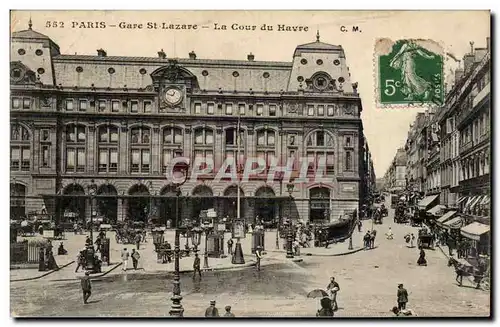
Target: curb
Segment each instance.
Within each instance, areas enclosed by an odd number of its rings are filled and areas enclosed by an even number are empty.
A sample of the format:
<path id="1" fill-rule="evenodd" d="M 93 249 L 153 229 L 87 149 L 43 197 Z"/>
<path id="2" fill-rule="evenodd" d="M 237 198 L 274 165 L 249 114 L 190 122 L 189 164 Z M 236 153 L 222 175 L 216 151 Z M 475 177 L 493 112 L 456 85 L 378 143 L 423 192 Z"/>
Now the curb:
<path id="1" fill-rule="evenodd" d="M 68 266 L 74 263 L 75 262 L 74 260 L 60 267 L 56 270 L 52 270 L 39 276 L 32 277 L 30 278 L 18 279 L 10 280 L 10 282 L 28 281 L 33 280 L 39 279 L 47 276 Z"/>
<path id="2" fill-rule="evenodd" d="M 303 253 L 302 252 L 300 256 L 310 256 L 327 257 L 331 257 L 342 256 L 356 253 L 364 249 L 363 247 L 345 252 L 332 254 L 321 254 Z M 278 253 L 282 253 L 285 254 L 286 252 L 284 251 L 268 250 L 268 252 Z M 374 247 L 374 249 L 376 248 L 378 247 Z"/>
<path id="3" fill-rule="evenodd" d="M 119 267 L 121 264 L 122 266 L 122 262 L 118 262 L 120 263 L 115 264 L 115 266 L 103 273 L 101 273 L 97 275 L 90 276 L 90 279 L 93 279 L 102 277 L 108 274 L 112 271 Z M 49 280 L 49 281 L 53 282 L 68 281 L 72 281 L 79 280 L 83 277 L 79 276 L 75 276 L 75 278 L 69 278 L 61 279 Z"/>

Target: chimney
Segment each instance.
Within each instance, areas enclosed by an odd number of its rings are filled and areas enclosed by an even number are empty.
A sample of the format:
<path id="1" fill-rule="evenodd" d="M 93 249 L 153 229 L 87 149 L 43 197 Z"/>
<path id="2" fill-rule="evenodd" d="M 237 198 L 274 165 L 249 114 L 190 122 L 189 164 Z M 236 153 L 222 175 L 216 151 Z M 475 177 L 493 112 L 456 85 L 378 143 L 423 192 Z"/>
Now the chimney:
<path id="1" fill-rule="evenodd" d="M 106 51 L 101 48 L 102 49 L 98 49 L 97 52 L 98 57 L 106 57 L 107 55 Z"/>
<path id="2" fill-rule="evenodd" d="M 458 84 L 458 83 L 462 78 L 464 75 L 464 70 L 461 68 L 457 68 L 455 71 L 455 77 L 454 84 Z"/>
<path id="3" fill-rule="evenodd" d="M 464 55 L 463 61 L 464 65 L 464 72 L 469 72 L 470 69 L 474 61 L 474 54 L 466 54 L 468 55 Z"/>
<path id="4" fill-rule="evenodd" d="M 255 56 L 251 53 L 247 55 L 248 62 L 249 61 L 254 61 Z"/>
<path id="5" fill-rule="evenodd" d="M 474 62 L 478 63 L 479 62 L 482 60 L 487 53 L 487 48 L 476 48 L 475 51 L 475 57 Z"/>
<path id="6" fill-rule="evenodd" d="M 189 54 L 189 59 L 194 60 L 197 58 L 196 53 L 193 51 L 192 50 Z"/>
<path id="7" fill-rule="evenodd" d="M 166 59 L 166 54 L 163 50 L 162 48 L 158 53 L 158 57 L 161 59 Z"/>

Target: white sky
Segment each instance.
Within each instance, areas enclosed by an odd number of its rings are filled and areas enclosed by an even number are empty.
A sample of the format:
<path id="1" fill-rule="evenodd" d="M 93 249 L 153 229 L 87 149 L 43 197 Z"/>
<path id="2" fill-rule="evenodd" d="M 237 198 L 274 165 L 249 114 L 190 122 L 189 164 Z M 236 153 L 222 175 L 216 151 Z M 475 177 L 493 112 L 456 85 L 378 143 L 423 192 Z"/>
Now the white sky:
<path id="1" fill-rule="evenodd" d="M 96 49 L 104 48 L 110 56 L 154 56 L 162 47 L 168 56 L 187 57 L 189 52 L 194 50 L 199 58 L 245 60 L 248 53 L 253 52 L 256 60 L 291 61 L 296 45 L 315 41 L 316 29 L 320 29 L 321 41 L 343 46 L 353 82 L 358 82 L 363 105 L 362 120 L 374 163 L 377 177 L 382 177 L 396 153 L 396 149 L 404 144 L 409 126 L 418 111 L 425 110 L 421 108 L 382 109 L 375 106 L 373 49 L 376 38 L 384 37 L 394 39 L 414 38 L 431 39 L 439 42 L 459 59 L 470 49 L 469 41 L 474 41 L 476 47 L 486 47 L 486 37 L 490 35 L 490 13 L 484 11 L 410 12 L 399 11 L 391 12 L 331 12 L 323 11 L 259 12 L 248 11 L 217 13 L 213 12 L 105 11 L 82 11 L 78 12 L 58 11 L 33 11 L 29 12 L 16 12 L 11 23 L 11 31 L 26 29 L 30 15 L 33 22 L 33 29 L 50 37 L 60 46 L 62 54 L 96 54 Z M 228 24 L 237 23 L 243 25 L 282 24 L 308 26 L 310 31 L 290 33 L 254 31 L 250 32 L 232 31 L 217 32 L 210 28 L 196 31 L 141 30 L 99 29 L 70 29 L 71 21 L 104 21 L 108 24 L 117 24 L 122 21 L 133 23 L 145 23 L 149 21 L 207 25 L 215 23 Z M 46 21 L 65 21 L 65 28 L 45 28 Z M 360 33 L 342 33 L 339 28 L 343 25 L 349 28 L 354 25 L 362 29 Z"/>

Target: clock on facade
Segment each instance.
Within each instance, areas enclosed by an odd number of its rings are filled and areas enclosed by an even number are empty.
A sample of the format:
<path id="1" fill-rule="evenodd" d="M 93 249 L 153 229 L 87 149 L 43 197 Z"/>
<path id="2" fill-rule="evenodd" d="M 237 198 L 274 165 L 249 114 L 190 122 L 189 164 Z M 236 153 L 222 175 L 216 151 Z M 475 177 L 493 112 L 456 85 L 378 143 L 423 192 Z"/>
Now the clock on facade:
<path id="1" fill-rule="evenodd" d="M 177 88 L 168 88 L 165 90 L 164 97 L 165 101 L 170 105 L 176 105 L 182 102 L 183 96 L 183 95 L 182 91 Z"/>

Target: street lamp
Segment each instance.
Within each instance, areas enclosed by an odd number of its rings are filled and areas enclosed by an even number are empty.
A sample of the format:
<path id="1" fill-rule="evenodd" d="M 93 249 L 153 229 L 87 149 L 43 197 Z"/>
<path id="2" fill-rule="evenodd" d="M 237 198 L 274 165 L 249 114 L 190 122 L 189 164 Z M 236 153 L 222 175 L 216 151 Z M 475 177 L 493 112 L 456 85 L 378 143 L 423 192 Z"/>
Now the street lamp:
<path id="1" fill-rule="evenodd" d="M 91 244 L 93 244 L 93 221 L 94 209 L 94 205 L 95 195 L 97 190 L 97 186 L 93 178 L 88 186 L 88 190 L 90 197 L 90 234 Z"/>
<path id="2" fill-rule="evenodd" d="M 181 170 L 179 172 L 183 174 L 186 177 L 183 181 L 173 184 L 176 190 L 176 228 L 175 232 L 174 255 L 174 268 L 175 266 L 173 285 L 173 296 L 171 297 L 172 303 L 171 308 L 169 312 L 170 316 L 182 317 L 184 310 L 181 303 L 182 298 L 181 294 L 180 283 L 180 269 L 179 265 L 180 255 L 180 230 L 178 225 L 179 219 L 179 198 L 182 194 L 180 188 L 187 180 L 187 172 L 190 166 L 181 166 Z"/>
<path id="3" fill-rule="evenodd" d="M 191 230 L 191 240 L 194 247 L 194 250 L 193 250 L 196 254 L 198 251 L 198 247 L 200 243 L 201 239 L 201 235 L 203 232 L 203 231 L 200 227 L 196 227 Z"/>
<path id="4" fill-rule="evenodd" d="M 293 238 L 292 231 L 292 223 L 291 216 L 292 204 L 294 185 L 293 183 L 289 183 L 287 184 L 287 188 L 290 198 L 290 203 L 289 210 L 290 216 L 288 220 L 288 225 L 287 246 L 287 251 L 286 258 L 294 258 L 292 247 Z"/>
<path id="5" fill-rule="evenodd" d="M 204 264 L 203 268 L 209 268 L 208 259 L 208 236 L 210 231 L 210 227 L 206 226 L 208 227 L 204 227 L 205 235 L 205 245 L 204 260 Z"/>

